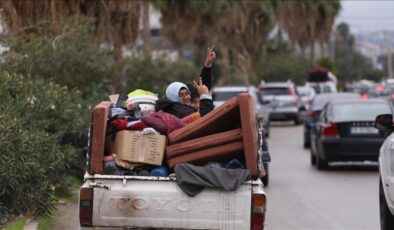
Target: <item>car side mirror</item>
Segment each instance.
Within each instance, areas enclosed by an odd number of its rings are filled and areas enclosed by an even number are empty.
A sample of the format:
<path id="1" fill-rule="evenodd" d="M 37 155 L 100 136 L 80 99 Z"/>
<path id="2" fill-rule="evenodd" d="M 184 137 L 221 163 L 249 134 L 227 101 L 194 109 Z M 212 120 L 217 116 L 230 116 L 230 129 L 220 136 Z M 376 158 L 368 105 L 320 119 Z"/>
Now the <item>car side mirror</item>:
<path id="1" fill-rule="evenodd" d="M 379 114 L 381 115 L 376 116 L 375 121 L 374 127 L 378 129 L 378 130 L 389 131 L 393 131 L 393 115 L 391 114 Z"/>

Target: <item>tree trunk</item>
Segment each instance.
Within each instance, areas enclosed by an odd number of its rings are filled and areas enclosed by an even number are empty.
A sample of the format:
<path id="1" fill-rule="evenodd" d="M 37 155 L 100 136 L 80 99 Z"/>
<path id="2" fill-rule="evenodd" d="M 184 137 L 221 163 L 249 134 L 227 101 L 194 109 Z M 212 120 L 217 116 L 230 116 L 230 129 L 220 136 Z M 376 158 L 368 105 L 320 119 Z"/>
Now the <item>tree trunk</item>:
<path id="1" fill-rule="evenodd" d="M 324 42 L 319 42 L 320 50 L 320 58 L 322 59 L 325 55 L 324 46 Z"/>
<path id="2" fill-rule="evenodd" d="M 222 79 L 228 79 L 230 76 L 230 66 L 229 59 L 230 61 L 229 51 L 228 47 L 222 45 L 220 48 L 221 50 L 222 61 L 221 76 Z"/>
<path id="3" fill-rule="evenodd" d="M 121 93 L 124 88 L 124 87 L 126 84 L 126 79 L 123 73 L 121 73 L 118 77 L 115 84 L 114 91 L 113 93 Z M 115 60 L 116 60 L 118 64 L 122 58 L 122 45 L 119 43 L 115 43 L 114 45 L 114 49 L 113 51 Z"/>
<path id="4" fill-rule="evenodd" d="M 150 2 L 148 1 L 143 1 L 143 15 L 142 19 L 143 31 L 144 47 L 146 52 L 150 54 L 152 50 L 152 45 L 150 29 L 150 21 L 149 12 Z"/>
<path id="5" fill-rule="evenodd" d="M 296 57 L 296 46 L 295 41 L 294 43 L 291 39 L 290 41 L 290 44 L 291 48 L 290 46 L 291 51 L 290 49 L 291 55 L 291 56 L 295 61 Z"/>
<path id="6" fill-rule="evenodd" d="M 310 46 L 310 58 L 313 62 L 314 58 L 314 54 L 315 52 L 314 46 L 315 48 L 314 42 L 312 42 Z"/>
<path id="7" fill-rule="evenodd" d="M 249 53 L 245 50 L 241 51 L 240 51 L 235 55 L 234 56 L 235 62 L 234 60 L 240 78 L 239 78 L 245 85 L 249 85 L 250 83 L 250 77 L 252 68 L 252 59 Z"/>

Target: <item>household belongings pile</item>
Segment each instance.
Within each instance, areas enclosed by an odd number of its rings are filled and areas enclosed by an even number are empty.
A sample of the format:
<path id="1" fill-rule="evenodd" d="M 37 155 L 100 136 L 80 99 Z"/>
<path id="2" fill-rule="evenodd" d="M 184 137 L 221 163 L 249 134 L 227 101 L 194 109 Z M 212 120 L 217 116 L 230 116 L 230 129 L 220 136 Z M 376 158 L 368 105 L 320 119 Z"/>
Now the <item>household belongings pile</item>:
<path id="1" fill-rule="evenodd" d="M 258 160 L 258 146 L 254 101 L 249 93 L 244 93 L 232 98 L 203 117 L 189 123 L 190 119 L 180 119 L 168 113 L 154 110 L 157 96 L 151 92 L 142 90 L 136 90 L 127 95 L 114 95 L 110 96 L 111 101 L 103 101 L 92 110 L 92 124 L 90 134 L 89 173 L 94 174 L 130 175 L 147 176 L 167 176 L 171 173 L 175 172 L 177 182 L 188 195 L 196 195 L 200 189 L 195 190 L 197 185 L 215 187 L 219 187 L 226 190 L 234 190 L 245 180 L 250 177 L 265 176 L 264 168 Z M 216 180 L 217 176 L 224 180 Z M 225 177 L 231 179 L 226 181 Z"/>

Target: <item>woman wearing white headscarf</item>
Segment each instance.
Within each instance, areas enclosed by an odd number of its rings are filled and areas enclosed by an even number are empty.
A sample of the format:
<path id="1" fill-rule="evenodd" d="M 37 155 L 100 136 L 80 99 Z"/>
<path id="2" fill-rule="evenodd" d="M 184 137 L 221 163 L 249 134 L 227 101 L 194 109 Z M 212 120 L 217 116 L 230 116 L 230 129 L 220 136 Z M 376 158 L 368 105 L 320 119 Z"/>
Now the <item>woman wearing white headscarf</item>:
<path id="1" fill-rule="evenodd" d="M 214 108 L 211 95 L 209 93 L 207 86 L 203 85 L 200 77 L 199 83 L 194 82 L 194 87 L 196 87 L 198 92 L 200 96 L 200 105 L 199 110 L 191 106 L 191 102 L 190 91 L 186 85 L 180 82 L 174 82 L 169 85 L 166 90 L 166 95 L 157 101 L 156 106 L 156 111 L 163 110 L 163 111 L 174 115 L 180 118 L 187 116 L 196 112 L 199 112 L 201 117 L 205 115 L 209 112 Z"/>

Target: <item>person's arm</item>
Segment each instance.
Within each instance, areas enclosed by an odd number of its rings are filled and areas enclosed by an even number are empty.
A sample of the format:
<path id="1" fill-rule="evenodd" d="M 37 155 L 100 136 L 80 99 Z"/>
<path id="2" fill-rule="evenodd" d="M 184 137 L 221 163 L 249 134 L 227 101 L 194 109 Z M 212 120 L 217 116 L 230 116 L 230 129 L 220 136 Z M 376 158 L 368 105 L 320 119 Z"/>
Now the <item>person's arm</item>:
<path id="1" fill-rule="evenodd" d="M 212 98 L 212 97 L 209 93 L 209 91 L 206 85 L 202 84 L 202 79 L 200 76 L 199 82 L 193 81 L 194 86 L 197 90 L 200 96 L 200 105 L 199 110 L 201 117 L 202 117 L 214 109 Z"/>
<path id="2" fill-rule="evenodd" d="M 209 91 L 211 88 L 211 82 L 212 80 L 211 71 L 213 63 L 216 58 L 216 54 L 214 51 L 214 46 L 210 47 L 207 50 L 206 59 L 205 57 L 204 65 L 201 71 L 200 77 L 202 78 L 202 84 L 207 86 Z"/>

